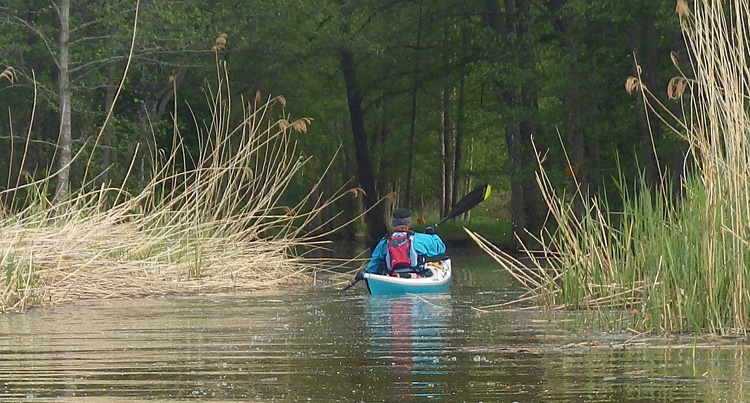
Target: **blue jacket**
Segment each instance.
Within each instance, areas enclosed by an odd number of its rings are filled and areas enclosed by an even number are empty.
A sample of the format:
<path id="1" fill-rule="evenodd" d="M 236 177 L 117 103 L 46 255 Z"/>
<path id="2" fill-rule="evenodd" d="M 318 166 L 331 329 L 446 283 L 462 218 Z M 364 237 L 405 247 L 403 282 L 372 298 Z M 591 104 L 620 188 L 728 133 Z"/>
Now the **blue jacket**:
<path id="1" fill-rule="evenodd" d="M 428 258 L 442 255 L 446 252 L 446 247 L 441 238 L 437 234 L 431 235 L 420 233 L 414 233 L 412 244 L 418 256 Z M 386 238 L 382 238 L 373 251 L 370 261 L 366 267 L 364 272 L 373 273 L 377 273 L 387 265 L 385 261 L 387 249 L 386 246 Z"/>

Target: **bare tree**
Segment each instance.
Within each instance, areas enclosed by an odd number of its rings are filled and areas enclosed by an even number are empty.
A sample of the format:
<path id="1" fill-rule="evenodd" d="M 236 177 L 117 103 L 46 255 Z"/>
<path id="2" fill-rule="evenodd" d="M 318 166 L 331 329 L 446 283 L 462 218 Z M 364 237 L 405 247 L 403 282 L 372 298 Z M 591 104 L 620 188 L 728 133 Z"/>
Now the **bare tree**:
<path id="1" fill-rule="evenodd" d="M 70 74 L 69 63 L 70 25 L 70 0 L 60 0 L 60 4 L 54 4 L 58 15 L 60 24 L 59 47 L 57 62 L 59 73 L 59 94 L 60 116 L 60 126 L 58 144 L 58 167 L 59 171 L 53 202 L 60 203 L 67 199 L 69 186 L 71 161 L 72 157 L 71 106 Z"/>

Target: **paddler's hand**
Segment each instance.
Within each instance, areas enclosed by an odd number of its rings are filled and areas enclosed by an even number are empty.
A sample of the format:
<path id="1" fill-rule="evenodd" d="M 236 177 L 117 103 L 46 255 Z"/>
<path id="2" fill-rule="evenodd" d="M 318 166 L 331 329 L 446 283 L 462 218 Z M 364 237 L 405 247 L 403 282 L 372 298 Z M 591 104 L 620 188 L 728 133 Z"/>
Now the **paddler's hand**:
<path id="1" fill-rule="evenodd" d="M 357 273 L 355 277 L 354 282 L 357 282 L 363 280 L 364 276 L 364 272 L 361 271 Z"/>
<path id="2" fill-rule="evenodd" d="M 428 226 L 424 228 L 424 233 L 430 235 L 434 235 L 436 234 L 435 230 L 433 226 Z"/>

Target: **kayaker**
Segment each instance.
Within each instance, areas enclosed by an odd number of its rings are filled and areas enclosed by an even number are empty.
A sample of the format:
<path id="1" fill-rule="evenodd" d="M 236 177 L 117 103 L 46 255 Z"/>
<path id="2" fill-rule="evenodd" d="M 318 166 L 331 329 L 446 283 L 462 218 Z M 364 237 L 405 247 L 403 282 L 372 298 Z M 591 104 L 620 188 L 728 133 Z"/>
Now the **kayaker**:
<path id="1" fill-rule="evenodd" d="M 424 229 L 424 233 L 417 233 L 410 229 L 411 222 L 410 211 L 404 208 L 399 208 L 392 213 L 392 222 L 393 232 L 381 239 L 373 251 L 370 261 L 364 270 L 356 274 L 355 281 L 360 281 L 363 277 L 365 272 L 379 274 L 396 275 L 402 277 L 410 277 L 414 274 L 428 276 L 433 273 L 429 270 L 424 270 L 425 259 L 441 256 L 445 253 L 446 249 L 444 242 L 435 232 L 433 227 L 429 226 Z"/>

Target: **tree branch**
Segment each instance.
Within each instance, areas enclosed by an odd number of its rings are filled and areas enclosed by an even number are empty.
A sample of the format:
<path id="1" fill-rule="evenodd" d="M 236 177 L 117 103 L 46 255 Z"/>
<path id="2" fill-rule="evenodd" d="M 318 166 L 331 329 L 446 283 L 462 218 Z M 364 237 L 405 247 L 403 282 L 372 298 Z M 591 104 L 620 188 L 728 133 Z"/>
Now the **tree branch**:
<path id="1" fill-rule="evenodd" d="M 60 14 L 60 9 L 56 2 L 54 0 L 50 0 L 50 2 L 54 8 L 57 14 L 59 20 Z"/>
<path id="2" fill-rule="evenodd" d="M 46 87 L 40 82 L 36 80 L 36 87 L 40 89 L 42 93 L 45 93 L 54 97 L 56 97 L 58 93 L 57 90 L 52 90 Z M 16 67 L 16 74 L 27 79 L 31 82 L 34 82 L 34 77 L 22 69 Z"/>
<path id="3" fill-rule="evenodd" d="M 57 55 L 54 49 L 53 41 L 48 38 L 44 32 L 43 32 L 34 25 L 23 19 L 17 16 L 13 15 L 8 15 L 3 19 L 6 21 L 17 26 L 19 26 L 28 30 L 37 35 L 44 43 L 50 55 L 55 62 L 58 69 L 60 67 L 57 59 Z M 0 17 L 0 21 L 4 20 Z"/>
<path id="4" fill-rule="evenodd" d="M 78 31 L 94 25 L 96 25 L 105 20 L 112 17 L 103 18 L 103 17 L 94 20 L 85 22 L 78 25 L 70 30 L 71 35 Z M 130 9 L 121 10 L 114 13 L 115 16 L 119 14 L 124 15 L 128 15 L 132 14 L 135 10 L 134 8 L 128 8 Z"/>

